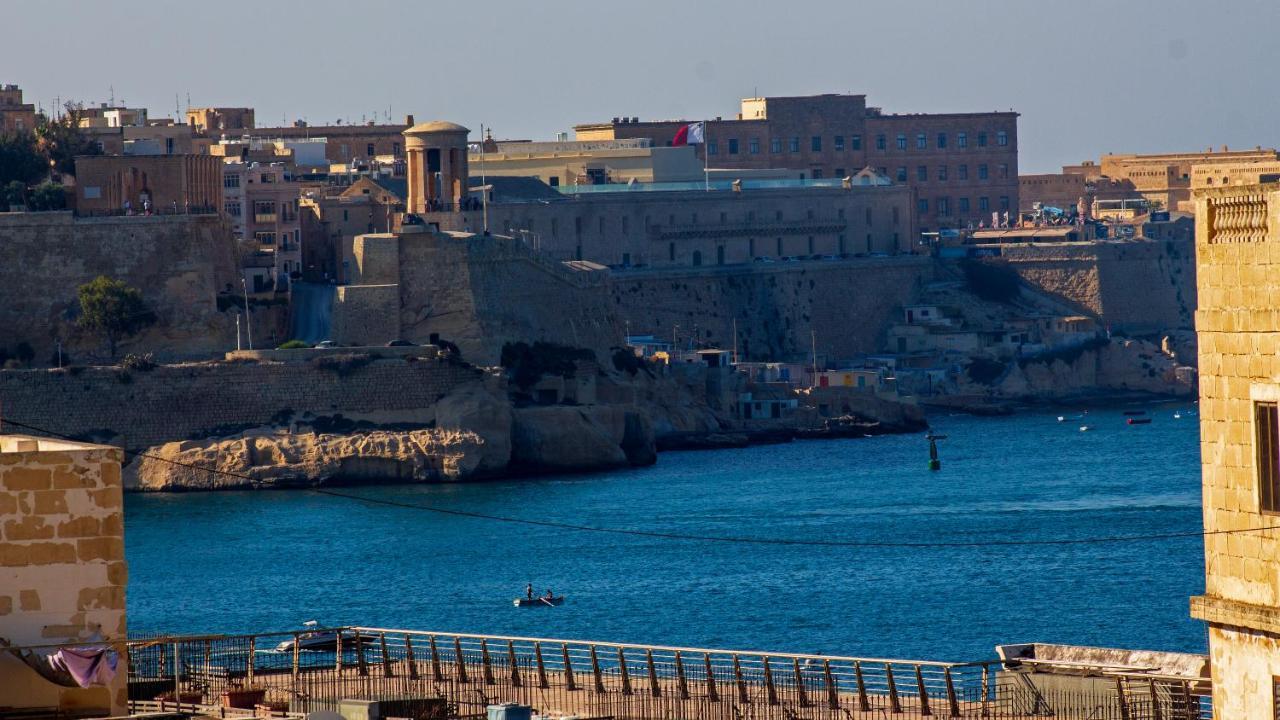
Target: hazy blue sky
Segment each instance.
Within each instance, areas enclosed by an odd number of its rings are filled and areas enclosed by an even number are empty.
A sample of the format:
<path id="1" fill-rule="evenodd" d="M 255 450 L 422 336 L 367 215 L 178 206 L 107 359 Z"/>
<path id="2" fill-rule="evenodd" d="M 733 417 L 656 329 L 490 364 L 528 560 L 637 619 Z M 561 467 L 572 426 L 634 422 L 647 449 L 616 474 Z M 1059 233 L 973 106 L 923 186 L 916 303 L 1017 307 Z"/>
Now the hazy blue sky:
<path id="1" fill-rule="evenodd" d="M 585 1 L 394 2 L 382 0 L 215 2 L 2 0 L 6 30 L 0 46 L 0 82 L 19 83 L 32 101 L 50 105 L 55 96 L 105 102 L 113 85 L 116 99 L 167 116 L 180 104 L 254 106 L 260 125 L 303 117 L 313 123 L 390 113 L 494 126 L 497 137 L 547 139 L 575 124 L 629 114 L 646 119 L 734 115 L 740 97 L 857 91 L 889 112 L 1018 110 L 1022 172 L 1045 171 L 1107 152 L 1197 150 L 1211 145 L 1280 146 L 1280 95 L 1275 78 L 1280 62 L 1280 3 L 1275 0 L 1059 0 L 923 1 L 785 0 Z"/>

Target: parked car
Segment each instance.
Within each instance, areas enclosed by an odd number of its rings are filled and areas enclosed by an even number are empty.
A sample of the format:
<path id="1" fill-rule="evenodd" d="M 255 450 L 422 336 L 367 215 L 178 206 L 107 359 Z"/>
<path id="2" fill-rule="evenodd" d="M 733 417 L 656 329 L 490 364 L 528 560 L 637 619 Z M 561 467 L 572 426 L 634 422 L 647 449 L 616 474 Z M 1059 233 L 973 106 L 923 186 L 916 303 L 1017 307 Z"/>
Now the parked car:
<path id="1" fill-rule="evenodd" d="M 415 344 L 406 340 L 402 339 L 397 339 L 391 341 L 387 343 L 387 347 L 410 347 L 415 346 Z"/>
<path id="2" fill-rule="evenodd" d="M 330 340 L 325 340 L 317 343 L 314 347 L 318 349 L 325 349 L 338 347 L 337 344 Z"/>

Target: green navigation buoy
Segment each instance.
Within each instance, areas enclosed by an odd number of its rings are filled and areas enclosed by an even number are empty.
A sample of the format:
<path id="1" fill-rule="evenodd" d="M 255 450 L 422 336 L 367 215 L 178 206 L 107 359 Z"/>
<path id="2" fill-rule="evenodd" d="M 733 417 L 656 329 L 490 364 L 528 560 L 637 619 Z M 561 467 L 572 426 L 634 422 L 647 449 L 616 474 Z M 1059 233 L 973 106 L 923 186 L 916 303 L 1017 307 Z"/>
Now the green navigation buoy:
<path id="1" fill-rule="evenodd" d="M 930 453 L 929 468 L 930 471 L 937 471 L 941 469 L 941 463 L 938 457 L 937 441 L 946 439 L 946 435 L 936 435 L 932 433 L 926 436 L 929 441 L 929 455 Z"/>

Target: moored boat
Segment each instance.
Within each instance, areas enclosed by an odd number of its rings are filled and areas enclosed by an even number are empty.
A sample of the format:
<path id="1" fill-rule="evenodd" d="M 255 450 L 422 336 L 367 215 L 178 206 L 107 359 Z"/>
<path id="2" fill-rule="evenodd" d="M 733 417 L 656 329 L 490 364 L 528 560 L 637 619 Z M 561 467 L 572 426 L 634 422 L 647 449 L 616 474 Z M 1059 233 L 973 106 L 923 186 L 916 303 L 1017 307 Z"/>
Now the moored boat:
<path id="1" fill-rule="evenodd" d="M 1127 424 L 1132 425 L 1152 424 L 1152 419 L 1148 417 L 1131 417 L 1127 420 Z"/>

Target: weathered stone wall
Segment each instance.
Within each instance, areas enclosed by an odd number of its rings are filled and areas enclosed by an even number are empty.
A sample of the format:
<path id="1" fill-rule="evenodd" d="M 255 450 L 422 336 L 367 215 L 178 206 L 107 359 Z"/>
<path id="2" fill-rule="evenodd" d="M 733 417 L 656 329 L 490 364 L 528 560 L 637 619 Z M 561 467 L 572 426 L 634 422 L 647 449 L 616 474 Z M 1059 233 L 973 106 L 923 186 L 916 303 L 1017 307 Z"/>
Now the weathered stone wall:
<path id="1" fill-rule="evenodd" d="M 339 415 L 353 419 L 367 418 L 390 422 L 422 423 L 434 418 L 430 411 L 439 399 L 454 389 L 483 380 L 481 370 L 443 359 L 396 359 L 375 360 L 345 370 L 320 368 L 316 363 L 270 363 L 218 362 L 163 365 L 149 371 L 126 372 L 110 368 L 88 368 L 78 372 L 51 370 L 0 371 L 0 390 L 5 418 L 62 434 L 97 439 L 132 449 L 301 418 L 308 414 L 319 417 Z"/>
<path id="2" fill-rule="evenodd" d="M 922 257 L 903 257 L 771 264 L 679 271 L 617 273 L 612 281 L 616 312 L 633 335 L 652 334 L 667 341 L 674 338 L 684 346 L 694 334 L 699 344 L 733 348 L 735 319 L 740 356 L 750 360 L 781 360 L 810 357 L 815 332 L 818 356 L 838 360 L 883 350 L 883 330 L 933 277 L 933 260 Z"/>
<path id="3" fill-rule="evenodd" d="M 77 642 L 90 639 L 119 640 L 126 638 L 125 597 L 127 574 L 124 552 L 120 453 L 119 449 L 9 435 L 0 437 L 0 637 L 17 646 Z M 115 679 L 108 687 L 66 688 L 48 682 L 8 653 L 0 653 L 0 700 L 5 706 L 97 710 L 99 714 L 123 714 L 127 698 L 123 662 Z"/>
<path id="4" fill-rule="evenodd" d="M 360 276 L 378 280 L 397 279 L 399 296 L 391 294 L 389 285 L 347 286 L 341 291 L 333 309 L 332 337 L 335 341 L 382 344 L 395 338 L 426 344 L 433 333 L 457 345 L 466 361 L 486 365 L 497 365 L 504 343 L 546 341 L 594 350 L 601 358 L 623 339 L 610 304 L 606 270 L 574 267 L 549 259 L 514 239 L 491 236 L 455 236 L 426 232 L 357 237 L 353 246 L 362 257 Z M 396 320 L 397 334 L 392 335 L 388 318 Z"/>
<path id="5" fill-rule="evenodd" d="M 238 288 L 234 242 L 226 225 L 218 216 L 178 216 L 73 218 L 70 213 L 0 213 L 0 246 L 5 260 L 0 264 L 0 345 L 12 349 L 23 341 L 34 347 L 36 363 L 47 362 L 61 339 L 65 353 L 78 360 L 105 353 L 102 341 L 76 328 L 78 286 L 101 274 L 119 279 L 141 290 L 148 304 L 158 315 L 158 323 L 140 336 L 121 343 L 120 352 L 150 351 L 166 357 L 189 357 L 234 347 L 234 316 L 217 311 L 217 293 L 232 284 Z"/>
<path id="6" fill-rule="evenodd" d="M 1076 243 L 1003 246 L 1000 261 L 1016 271 L 1029 286 L 1111 326 L 1113 330 L 1137 333 L 1148 333 L 1191 328 L 1196 304 L 1196 270 L 1193 241 L 1168 240 L 1121 243 Z"/>

